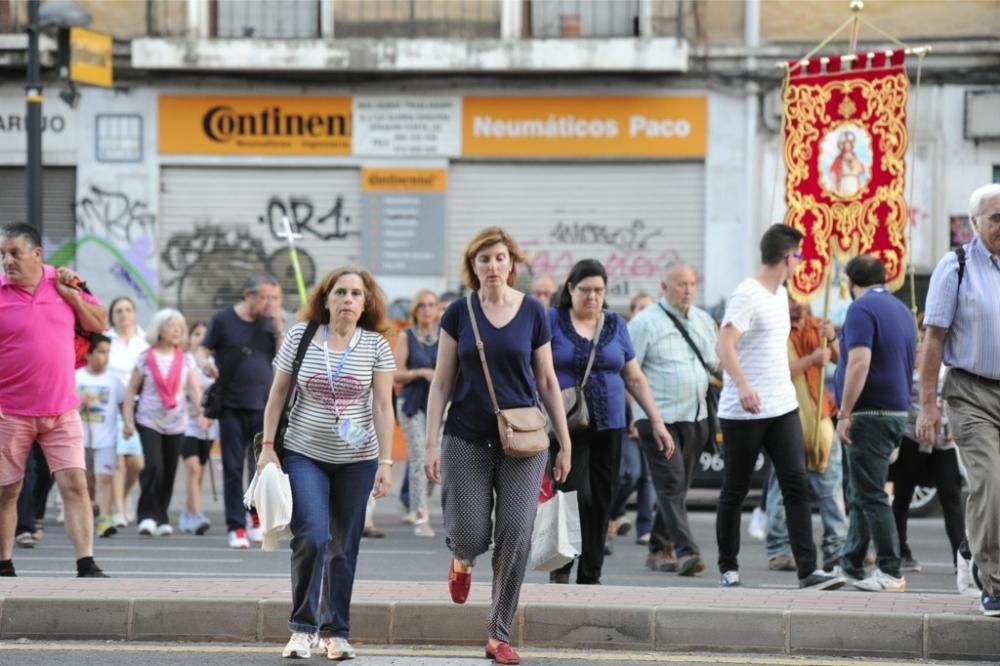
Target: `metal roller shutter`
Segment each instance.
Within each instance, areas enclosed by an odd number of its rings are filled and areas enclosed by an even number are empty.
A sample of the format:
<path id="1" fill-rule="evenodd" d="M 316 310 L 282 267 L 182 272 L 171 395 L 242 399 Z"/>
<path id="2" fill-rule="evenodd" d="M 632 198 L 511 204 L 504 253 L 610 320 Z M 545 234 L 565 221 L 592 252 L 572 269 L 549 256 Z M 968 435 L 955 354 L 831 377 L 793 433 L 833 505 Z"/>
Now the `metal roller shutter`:
<path id="1" fill-rule="evenodd" d="M 43 186 L 43 228 L 46 256 L 52 256 L 61 247 L 76 238 L 75 209 L 76 171 L 75 167 L 45 167 L 42 172 Z M 16 167 L 0 167 L 0 224 L 19 222 L 27 222 L 26 207 L 26 197 L 25 166 Z"/>
<path id="2" fill-rule="evenodd" d="M 698 163 L 455 163 L 449 172 L 447 248 L 448 285 L 457 286 L 460 282 L 460 267 L 465 244 L 479 229 L 496 224 L 507 229 L 529 255 L 529 274 L 534 275 L 550 274 L 560 283 L 577 260 L 594 257 L 604 263 L 609 275 L 608 305 L 624 310 L 630 297 L 642 290 L 656 296 L 663 267 L 682 261 L 703 267 L 704 249 L 704 164 Z M 530 275 L 518 283 L 524 289 Z"/>
<path id="3" fill-rule="evenodd" d="M 277 235 L 282 231 L 282 215 L 287 215 L 294 229 L 304 236 L 296 244 L 307 287 L 335 267 L 356 261 L 360 254 L 360 177 L 358 169 L 288 168 L 239 168 L 163 167 L 161 174 L 160 217 L 158 228 L 159 287 L 162 304 L 182 310 L 190 321 L 207 319 L 216 310 L 239 301 L 244 280 L 252 272 L 269 271 L 278 276 L 283 285 L 285 310 L 292 312 L 299 307 L 299 299 L 285 241 Z"/>

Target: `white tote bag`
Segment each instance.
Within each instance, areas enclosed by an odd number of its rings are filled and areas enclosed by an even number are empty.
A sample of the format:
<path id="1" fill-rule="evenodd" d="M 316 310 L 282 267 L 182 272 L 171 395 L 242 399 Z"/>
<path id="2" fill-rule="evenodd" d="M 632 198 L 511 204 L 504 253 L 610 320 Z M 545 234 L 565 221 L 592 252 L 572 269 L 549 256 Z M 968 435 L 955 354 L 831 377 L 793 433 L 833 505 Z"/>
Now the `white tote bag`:
<path id="1" fill-rule="evenodd" d="M 551 572 L 571 562 L 581 554 L 582 544 L 577 496 L 576 490 L 566 493 L 558 491 L 552 499 L 538 505 L 532 538 L 528 567 L 538 571 Z"/>

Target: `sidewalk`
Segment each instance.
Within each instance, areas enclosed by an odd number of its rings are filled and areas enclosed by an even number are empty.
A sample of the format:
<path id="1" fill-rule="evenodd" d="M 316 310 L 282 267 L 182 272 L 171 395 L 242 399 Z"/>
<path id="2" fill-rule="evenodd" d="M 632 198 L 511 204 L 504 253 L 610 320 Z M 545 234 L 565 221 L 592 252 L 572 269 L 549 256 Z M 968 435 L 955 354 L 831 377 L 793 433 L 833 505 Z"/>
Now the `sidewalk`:
<path id="1" fill-rule="evenodd" d="M 677 651 L 756 651 L 772 653 L 995 661 L 1000 653 L 1000 620 L 981 616 L 977 600 L 950 594 L 887 594 L 746 589 L 525 585 L 521 597 L 521 608 L 512 641 L 516 646 Z M 285 642 L 290 604 L 287 580 L 213 580 L 20 578 L 0 580 L 0 640 L 22 638 L 258 642 Z M 466 606 L 451 604 L 443 570 L 441 583 L 356 582 L 352 612 L 352 640 L 362 644 L 482 644 L 485 639 L 485 615 L 491 591 L 487 583 L 474 583 Z"/>

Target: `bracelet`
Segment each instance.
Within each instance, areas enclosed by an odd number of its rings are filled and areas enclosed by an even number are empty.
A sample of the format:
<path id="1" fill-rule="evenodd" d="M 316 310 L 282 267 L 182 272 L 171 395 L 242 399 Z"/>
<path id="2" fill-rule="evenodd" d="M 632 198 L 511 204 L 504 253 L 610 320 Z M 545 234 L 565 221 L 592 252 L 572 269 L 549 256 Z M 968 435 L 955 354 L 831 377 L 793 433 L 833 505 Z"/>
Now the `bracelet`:
<path id="1" fill-rule="evenodd" d="M 271 440 L 262 440 L 261 445 L 264 446 L 272 446 L 273 448 L 274 442 L 275 441 Z"/>
<path id="2" fill-rule="evenodd" d="M 378 464 L 381 465 L 387 465 L 391 467 L 393 464 L 393 460 L 389 459 L 379 459 Z"/>

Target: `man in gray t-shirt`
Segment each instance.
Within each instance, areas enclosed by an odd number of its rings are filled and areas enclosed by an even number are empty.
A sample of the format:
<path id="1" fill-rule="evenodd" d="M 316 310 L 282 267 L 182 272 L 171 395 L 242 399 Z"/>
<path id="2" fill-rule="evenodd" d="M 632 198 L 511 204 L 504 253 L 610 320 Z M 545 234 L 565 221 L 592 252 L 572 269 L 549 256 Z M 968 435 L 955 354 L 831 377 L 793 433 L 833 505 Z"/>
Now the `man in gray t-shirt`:
<path id="1" fill-rule="evenodd" d="M 249 445 L 255 433 L 262 431 L 264 410 L 273 377 L 272 363 L 283 335 L 282 292 L 277 278 L 269 275 L 253 275 L 245 282 L 242 302 L 216 312 L 210 320 L 202 346 L 198 351 L 199 364 L 204 367 L 206 375 L 216 378 L 222 393 L 223 412 L 219 419 L 224 485 L 225 513 L 230 548 L 248 549 L 251 541 L 260 542 L 262 537 L 256 517 L 252 515 L 253 523 L 248 530 L 242 499 L 244 492 L 243 468 L 245 464 L 250 476 L 255 471 Z"/>

